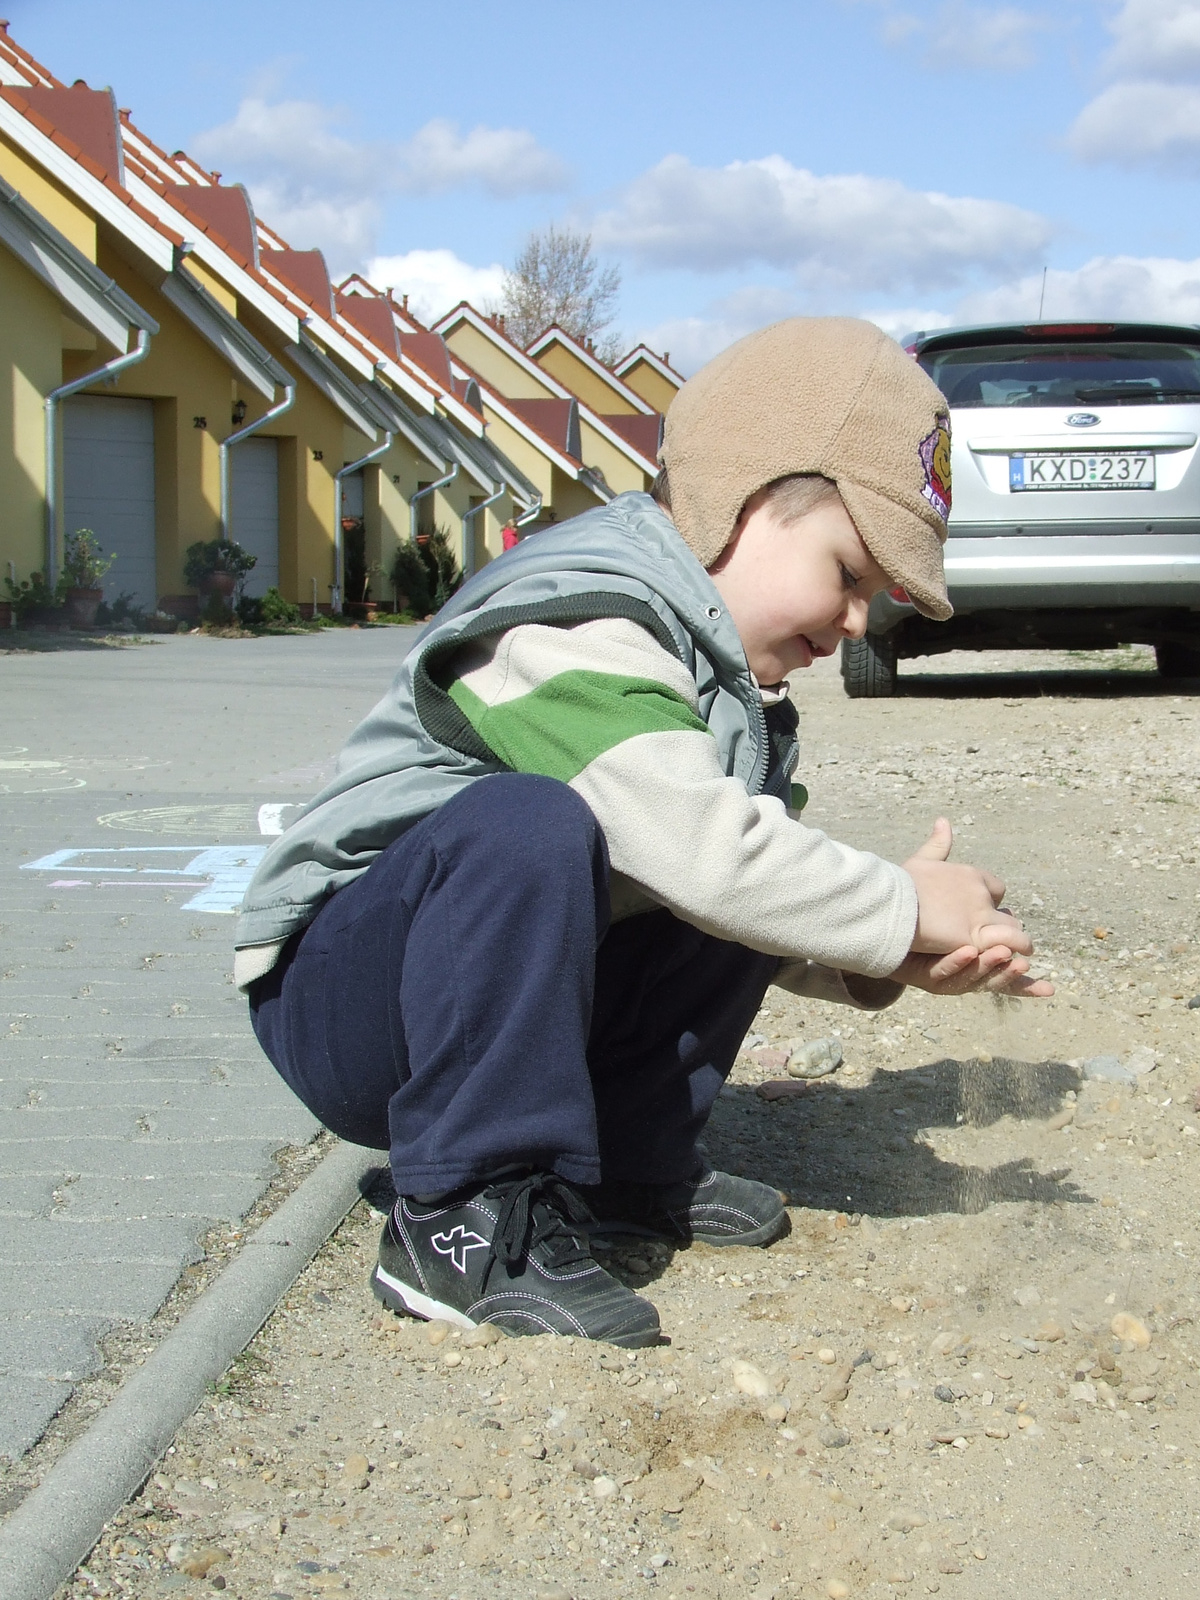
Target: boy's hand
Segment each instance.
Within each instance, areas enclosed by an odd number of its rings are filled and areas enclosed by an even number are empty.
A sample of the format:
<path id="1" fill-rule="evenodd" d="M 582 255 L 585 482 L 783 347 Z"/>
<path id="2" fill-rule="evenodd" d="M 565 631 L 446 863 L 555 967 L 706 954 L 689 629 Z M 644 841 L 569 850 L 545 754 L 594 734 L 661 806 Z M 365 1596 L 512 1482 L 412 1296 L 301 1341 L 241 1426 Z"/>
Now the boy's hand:
<path id="1" fill-rule="evenodd" d="M 1006 886 L 989 871 L 947 861 L 953 844 L 953 833 L 947 818 L 938 818 L 928 840 L 903 864 L 917 888 L 918 914 L 911 950 L 914 954 L 948 955 L 970 944 L 977 952 L 1002 948 L 1006 956 L 1032 953 L 1032 941 L 1015 915 L 999 909 Z"/>
<path id="2" fill-rule="evenodd" d="M 936 995 L 958 995 L 974 992 L 990 992 L 1022 998 L 1045 998 L 1054 995 L 1054 986 L 1044 979 L 1028 978 L 1029 963 L 1023 956 L 1011 954 L 1008 946 L 998 946 L 979 951 L 972 945 L 966 945 L 955 951 L 939 956 L 910 953 L 890 977 L 894 981 L 920 988 Z"/>

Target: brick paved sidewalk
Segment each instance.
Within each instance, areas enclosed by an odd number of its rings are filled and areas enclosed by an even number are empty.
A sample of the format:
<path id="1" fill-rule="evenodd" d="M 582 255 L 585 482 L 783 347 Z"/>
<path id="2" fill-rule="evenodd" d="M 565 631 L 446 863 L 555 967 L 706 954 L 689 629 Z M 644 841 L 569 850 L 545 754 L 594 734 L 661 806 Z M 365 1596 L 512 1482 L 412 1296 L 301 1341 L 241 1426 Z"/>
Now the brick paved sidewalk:
<path id="1" fill-rule="evenodd" d="M 0 1216 L 0 1454 L 15 1460 L 32 1446 L 78 1382 L 99 1367 L 97 1341 L 107 1328 L 149 1320 L 217 1223 L 234 1224 L 252 1207 L 272 1177 L 274 1150 L 310 1139 L 318 1129 L 260 1053 L 229 975 L 233 907 L 271 832 L 319 786 L 344 735 L 377 698 L 413 636 L 408 629 L 240 642 L 182 638 L 112 650 L 82 648 L 0 657 L 0 816 Z"/>

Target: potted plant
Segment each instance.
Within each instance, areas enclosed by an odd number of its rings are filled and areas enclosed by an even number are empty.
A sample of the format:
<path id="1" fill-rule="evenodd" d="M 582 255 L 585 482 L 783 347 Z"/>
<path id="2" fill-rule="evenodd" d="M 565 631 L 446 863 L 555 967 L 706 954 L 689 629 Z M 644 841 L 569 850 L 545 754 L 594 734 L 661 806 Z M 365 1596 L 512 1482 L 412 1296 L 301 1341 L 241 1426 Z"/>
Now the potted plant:
<path id="1" fill-rule="evenodd" d="M 362 518 L 346 516 L 342 520 L 344 547 L 344 574 L 346 601 L 345 610 L 350 615 L 364 621 L 372 621 L 379 608 L 379 602 L 370 598 L 371 583 L 380 570 L 368 562 L 366 557 L 365 526 Z"/>
<path id="2" fill-rule="evenodd" d="M 103 599 L 102 580 L 116 559 L 115 553 L 105 558 L 93 530 L 82 528 L 66 538 L 62 573 L 59 581 L 69 626 L 78 630 L 94 627 L 98 609 Z"/>
<path id="3" fill-rule="evenodd" d="M 257 557 L 247 551 L 235 541 L 219 537 L 209 541 L 198 541 L 187 548 L 183 578 L 189 586 L 227 606 L 257 562 Z"/>
<path id="4" fill-rule="evenodd" d="M 12 611 L 19 626 L 43 626 L 60 628 L 66 626 L 66 614 L 58 586 L 50 586 L 42 573 L 34 571 L 29 578 L 16 581 L 9 575 L 4 581 Z"/>

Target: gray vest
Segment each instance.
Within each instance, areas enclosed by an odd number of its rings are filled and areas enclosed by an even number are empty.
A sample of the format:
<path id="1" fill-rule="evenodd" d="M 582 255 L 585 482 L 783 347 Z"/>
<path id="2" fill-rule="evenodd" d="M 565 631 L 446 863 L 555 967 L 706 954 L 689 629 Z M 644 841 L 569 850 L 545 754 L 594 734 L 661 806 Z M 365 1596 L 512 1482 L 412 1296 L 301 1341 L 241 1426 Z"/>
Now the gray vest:
<path id="1" fill-rule="evenodd" d="M 266 853 L 246 893 L 235 932 L 238 947 L 283 940 L 310 922 L 326 898 L 353 880 L 395 839 L 478 777 L 510 770 L 485 745 L 443 687 L 451 658 L 467 642 L 525 624 L 568 625 L 605 617 L 626 617 L 645 627 L 685 665 L 697 683 L 701 716 L 715 735 L 723 767 L 753 794 L 773 794 L 785 799 L 796 758 L 796 711 L 786 702 L 765 714 L 738 633 L 708 575 L 663 512 L 646 493 L 626 493 L 607 505 L 530 537 L 468 581 L 419 636 L 387 693 L 355 731 L 339 757 L 337 775 Z"/>

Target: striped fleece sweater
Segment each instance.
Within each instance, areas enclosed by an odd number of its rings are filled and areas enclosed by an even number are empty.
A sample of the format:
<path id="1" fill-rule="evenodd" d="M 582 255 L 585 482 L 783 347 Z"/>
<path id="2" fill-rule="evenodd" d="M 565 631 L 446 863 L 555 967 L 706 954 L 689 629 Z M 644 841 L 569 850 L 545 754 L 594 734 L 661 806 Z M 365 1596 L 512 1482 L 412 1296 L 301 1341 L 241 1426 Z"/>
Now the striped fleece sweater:
<path id="1" fill-rule="evenodd" d="M 617 917 L 658 905 L 714 935 L 787 958 L 780 979 L 798 991 L 872 1006 L 888 1002 L 897 986 L 858 984 L 848 993 L 839 975 L 805 960 L 837 952 L 842 967 L 878 978 L 895 969 L 909 949 L 916 918 L 915 886 L 905 871 L 802 825 L 777 798 L 750 795 L 740 781 L 723 771 L 715 738 L 701 716 L 696 681 L 687 669 L 636 622 L 613 617 L 567 627 L 527 624 L 467 646 L 452 659 L 443 681 L 450 696 L 497 758 L 513 770 L 553 777 L 570 785 L 585 800 L 605 832 L 613 873 L 613 911 Z"/>

